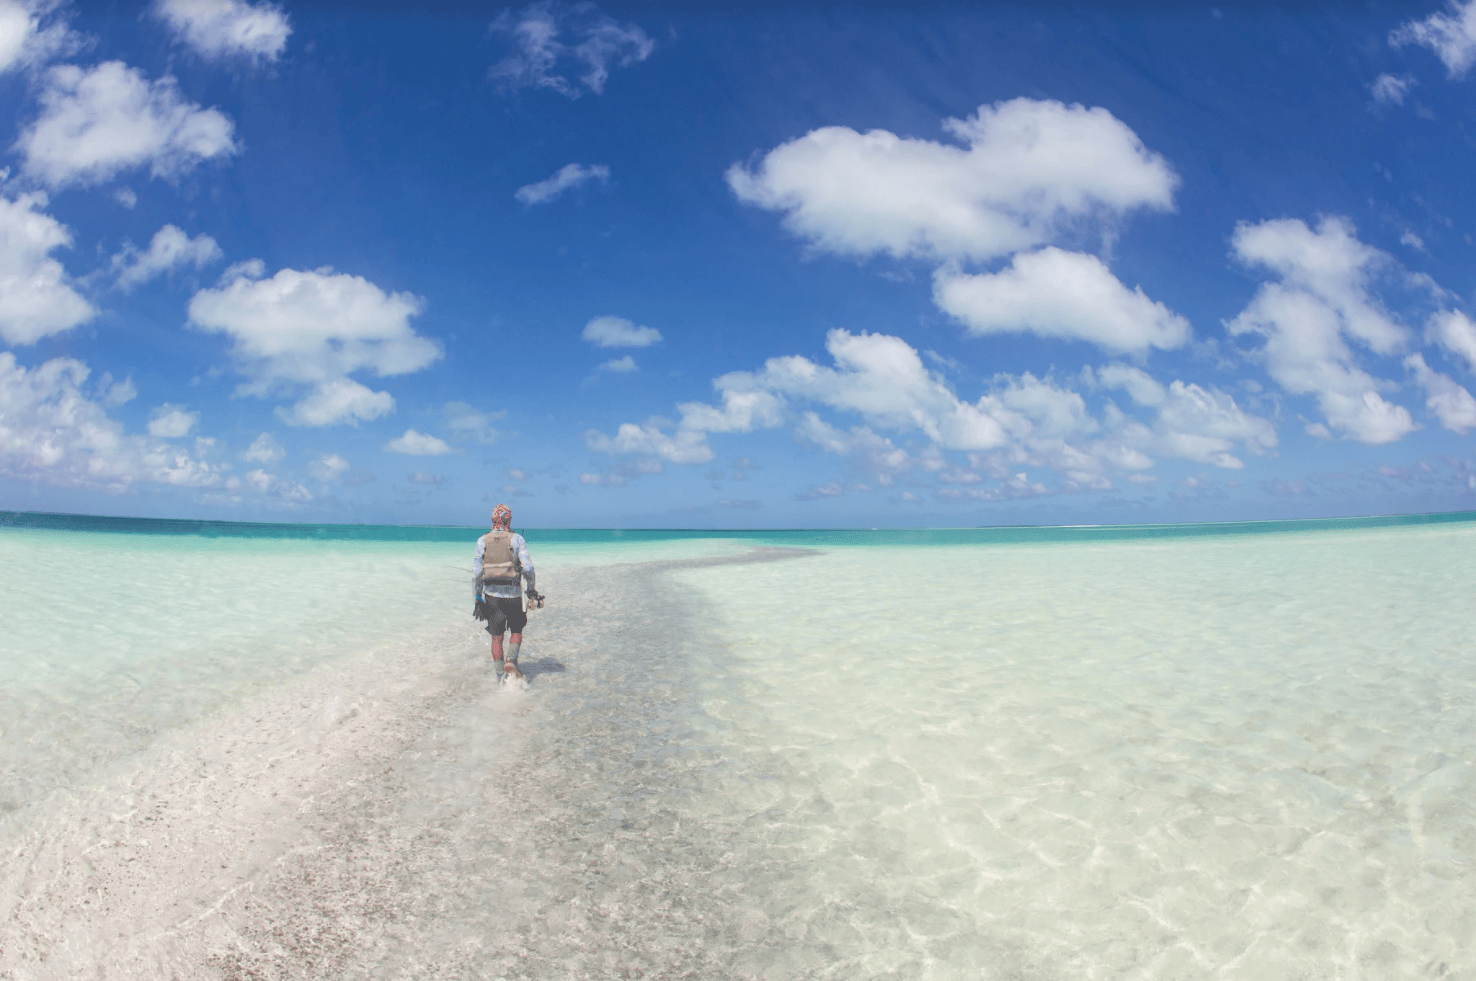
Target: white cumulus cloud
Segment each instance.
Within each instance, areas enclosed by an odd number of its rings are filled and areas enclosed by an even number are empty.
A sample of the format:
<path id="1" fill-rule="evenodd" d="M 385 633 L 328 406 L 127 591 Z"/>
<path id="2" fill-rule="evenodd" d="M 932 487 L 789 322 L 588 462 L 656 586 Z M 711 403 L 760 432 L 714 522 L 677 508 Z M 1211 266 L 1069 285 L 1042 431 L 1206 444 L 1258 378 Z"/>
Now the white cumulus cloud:
<path id="1" fill-rule="evenodd" d="M 1282 219 L 1238 226 L 1233 241 L 1234 255 L 1246 264 L 1266 267 L 1280 275 L 1281 282 L 1263 284 L 1246 309 L 1226 325 L 1232 334 L 1260 334 L 1266 342 L 1258 354 L 1272 378 L 1288 392 L 1315 396 L 1330 428 L 1369 445 L 1396 441 L 1417 428 L 1407 409 L 1384 399 L 1380 392 L 1397 387 L 1395 383 L 1375 378 L 1358 365 L 1349 338 L 1379 355 L 1393 354 L 1409 342 L 1408 330 L 1396 323 L 1367 290 L 1374 272 L 1389 261 L 1386 255 L 1358 241 L 1347 219 L 1324 217 L 1315 232 L 1300 220 Z"/>
<path id="2" fill-rule="evenodd" d="M 614 439 L 592 430 L 585 437 L 590 450 L 614 454 L 644 453 L 676 463 L 708 462 L 713 454 L 705 439 L 709 432 L 742 432 L 781 425 L 790 401 L 810 402 L 861 415 L 871 426 L 899 431 L 919 431 L 941 446 L 954 449 L 985 449 L 1001 444 L 1007 437 L 998 422 L 972 404 L 959 400 L 942 380 L 925 369 L 918 353 L 899 338 L 880 334 L 854 334 L 837 328 L 827 334 L 827 347 L 836 367 L 821 366 L 801 356 L 770 358 L 759 372 L 732 372 L 714 380 L 723 404 L 685 403 L 679 406 L 682 418 L 671 435 L 655 423 L 621 425 Z"/>
<path id="3" fill-rule="evenodd" d="M 1003 442 L 1006 436 L 996 420 L 973 404 L 960 400 L 940 378 L 926 369 L 917 351 L 900 338 L 882 334 L 854 334 L 837 328 L 827 333 L 827 350 L 835 361 L 835 368 L 824 367 L 799 356 L 772 358 L 753 380 L 756 388 L 781 396 L 805 400 L 861 415 L 874 426 L 899 431 L 919 431 L 944 448 L 966 450 L 988 449 Z M 749 381 L 735 372 L 718 380 L 719 390 L 744 391 Z"/>
<path id="4" fill-rule="evenodd" d="M 290 505 L 302 504 L 312 500 L 313 494 L 300 484 L 288 481 L 284 481 L 274 474 L 258 469 L 228 480 L 225 485 L 226 491 L 235 492 L 243 488 L 248 488 L 263 496 L 268 495 L 275 496 Z"/>
<path id="5" fill-rule="evenodd" d="M 148 166 L 152 177 L 174 177 L 208 160 L 236 153 L 233 122 L 217 109 L 205 109 L 182 98 L 177 82 L 170 76 L 151 82 L 138 70 L 118 61 L 108 61 L 89 69 L 64 64 L 49 70 L 39 97 L 43 112 L 21 135 L 16 145 L 23 157 L 25 173 L 55 188 L 76 184 L 98 184 L 125 170 Z"/>
<path id="6" fill-rule="evenodd" d="M 280 443 L 271 433 L 263 432 L 258 435 L 241 455 L 243 460 L 265 464 L 272 464 L 284 458 L 286 452 Z"/>
<path id="7" fill-rule="evenodd" d="M 988 478 L 1000 483 L 960 497 L 990 499 L 1037 493 L 1042 485 L 1021 475 L 1023 470 L 1047 468 L 1064 476 L 1069 491 L 1110 489 L 1109 474 L 1142 472 L 1161 459 L 1185 459 L 1231 469 L 1243 468 L 1242 454 L 1263 454 L 1278 445 L 1272 423 L 1245 411 L 1225 391 L 1175 380 L 1165 385 L 1139 368 L 1118 364 L 1081 372 L 1084 386 L 1094 391 L 1121 389 L 1129 394 L 1135 413 L 1107 401 L 1100 418 L 1094 417 L 1081 393 L 1032 375 L 1002 375 L 973 403 L 960 398 L 942 378 L 926 370 L 919 353 L 902 339 L 888 335 L 831 330 L 826 341 L 835 366 L 822 365 L 800 356 L 770 358 L 758 372 L 731 372 L 713 381 L 721 403 L 680 403 L 680 420 L 621 424 L 613 437 L 591 429 L 585 443 L 591 451 L 683 464 L 706 463 L 714 457 L 707 436 L 775 428 L 793 422 L 797 440 L 843 457 L 886 487 L 904 473 L 929 474 L 947 485 L 978 485 Z M 859 416 L 862 424 L 842 428 L 822 418 L 819 408 Z M 973 469 L 959 469 L 945 455 L 962 450 Z M 892 433 L 908 438 L 908 446 L 897 443 Z"/>
<path id="8" fill-rule="evenodd" d="M 1431 317 L 1427 325 L 1427 337 L 1461 359 L 1469 370 L 1476 371 L 1476 324 L 1462 312 L 1454 310 L 1439 311 Z"/>
<path id="9" fill-rule="evenodd" d="M 1451 78 L 1462 77 L 1476 61 L 1476 0 L 1467 0 L 1466 4 L 1455 2 L 1450 4 L 1447 12 L 1437 12 L 1424 19 L 1405 23 L 1391 33 L 1389 42 L 1395 46 L 1414 44 L 1427 47 L 1434 51 L 1446 67 Z"/>
<path id="10" fill-rule="evenodd" d="M 116 284 L 121 289 L 128 290 L 180 266 L 191 265 L 199 269 L 220 260 L 223 254 L 215 240 L 204 232 L 192 238 L 173 224 L 166 224 L 153 236 L 149 248 L 142 252 L 128 242 L 118 254 L 112 257 L 112 268 L 116 275 Z"/>
<path id="11" fill-rule="evenodd" d="M 152 410 L 147 429 L 150 436 L 162 438 L 180 438 L 190 435 L 198 425 L 200 413 L 187 411 L 185 407 L 166 403 Z"/>
<path id="12" fill-rule="evenodd" d="M 822 420 L 816 412 L 804 412 L 795 430 L 795 437 L 802 442 L 811 444 L 829 453 L 853 459 L 863 471 L 871 475 L 883 486 L 890 486 L 897 476 L 912 470 L 919 463 L 908 452 L 866 426 L 854 426 L 845 432 Z M 824 493 L 819 487 L 811 490 L 820 496 L 837 496 L 840 492 L 837 484 L 829 484 L 836 489 L 834 494 Z"/>
<path id="13" fill-rule="evenodd" d="M 582 165 L 575 163 L 569 163 L 545 180 L 520 187 L 514 194 L 515 198 L 527 206 L 551 202 L 567 191 L 578 187 L 592 180 L 607 181 L 610 171 L 607 165 Z"/>
<path id="14" fill-rule="evenodd" d="M 326 483 L 335 479 L 351 468 L 347 460 L 337 454 L 326 454 L 308 463 L 308 469 L 314 478 L 321 482 Z"/>
<path id="15" fill-rule="evenodd" d="M 644 348 L 659 342 L 662 338 L 660 333 L 656 329 L 644 326 L 638 326 L 628 319 L 614 316 L 600 316 L 589 320 L 580 337 L 585 341 L 604 348 L 617 347 L 627 347 Z"/>
<path id="16" fill-rule="evenodd" d="M 290 424 L 314 426 L 373 419 L 393 411 L 395 401 L 387 392 L 375 392 L 346 376 L 356 371 L 370 371 L 382 378 L 422 370 L 441 356 L 440 345 L 414 332 L 409 320 L 422 310 L 422 300 L 408 293 L 387 293 L 363 278 L 326 269 L 311 271 L 284 269 L 271 278 L 259 278 L 263 271 L 259 263 L 234 266 L 221 285 L 199 291 L 189 302 L 190 322 L 199 329 L 226 334 L 234 340 L 232 355 L 248 381 L 239 393 L 264 397 L 280 390 L 312 387 L 290 410 L 278 410 L 279 417 Z"/>
<path id="17" fill-rule="evenodd" d="M 593 451 L 614 454 L 644 453 L 675 463 L 706 463 L 713 455 L 705 436 L 712 432 L 740 432 L 783 425 L 785 407 L 792 401 L 806 401 L 862 415 L 871 426 L 900 431 L 920 431 L 937 444 L 952 449 L 986 449 L 1000 444 L 1007 438 L 998 423 L 976 406 L 958 399 L 944 383 L 924 367 L 918 353 L 899 338 L 880 334 L 854 334 L 838 329 L 827 334 L 827 348 L 837 366 L 825 367 L 798 355 L 768 359 L 760 372 L 733 372 L 714 380 L 723 404 L 685 403 L 679 406 L 682 418 L 670 435 L 655 423 L 621 425 L 613 439 L 593 430 L 586 434 L 586 445 Z"/>
<path id="18" fill-rule="evenodd" d="M 785 214 L 785 227 L 822 250 L 858 256 L 877 254 L 983 260 L 1046 244 L 1066 225 L 1086 218 L 1116 216 L 1138 208 L 1170 210 L 1178 178 L 1163 157 L 1147 149 L 1134 132 L 1105 109 L 1020 98 L 983 106 L 966 119 L 946 119 L 944 127 L 956 143 L 901 137 L 882 129 L 863 133 L 841 126 L 821 128 L 769 151 L 753 169 L 735 163 L 726 174 L 729 186 L 742 201 Z"/>
<path id="19" fill-rule="evenodd" d="M 963 323 L 971 334 L 978 336 L 1007 332 L 1029 332 L 1045 337 L 1084 341 L 1118 352 L 1179 348 L 1190 339 L 1190 324 L 1181 316 L 1146 296 L 1140 287 L 1128 290 L 1096 256 L 1062 250 L 1053 246 L 1015 256 L 1010 266 L 998 272 L 972 275 L 945 268 L 935 275 L 934 292 L 938 307 Z"/>
<path id="20" fill-rule="evenodd" d="M 59 5 L 51 0 L 0 0 L 0 74 L 16 67 L 40 65 L 54 57 L 64 55 L 81 46 L 83 40 L 63 23 L 56 22 L 43 26 L 46 16 L 54 12 Z"/>
<path id="21" fill-rule="evenodd" d="M 555 0 L 541 0 L 517 12 L 505 11 L 491 24 L 493 33 L 509 37 L 518 50 L 492 67 L 488 75 L 512 89 L 523 87 L 547 88 L 574 99 L 586 91 L 601 94 L 613 67 L 627 66 L 645 60 L 655 48 L 655 42 L 636 24 L 619 22 L 600 12 L 594 3 L 562 3 Z"/>
<path id="22" fill-rule="evenodd" d="M 0 477 L 54 486 L 122 493 L 141 483 L 204 490 L 210 498 L 238 504 L 244 493 L 272 496 L 291 506 L 311 499 L 311 493 L 262 469 L 238 476 L 230 474 L 231 465 L 209 461 L 217 440 L 197 437 L 190 448 L 169 442 L 193 431 L 197 414 L 167 404 L 154 411 L 149 434 L 131 434 L 105 412 L 110 400 L 95 401 L 86 395 L 87 365 L 70 358 L 56 358 L 28 370 L 8 352 L 0 352 Z M 115 383 L 105 374 L 97 387 L 112 396 L 121 388 L 131 392 L 131 383 Z M 252 446 L 261 449 L 261 438 Z"/>
<path id="23" fill-rule="evenodd" d="M 0 476 L 54 486 L 85 488 L 121 494 L 136 482 L 200 488 L 221 486 L 226 467 L 205 462 L 185 448 L 174 446 L 156 437 L 125 433 L 123 425 L 108 416 L 103 405 L 88 398 L 82 388 L 90 372 L 84 363 L 68 358 L 56 358 L 30 370 L 19 364 L 12 353 L 0 351 Z"/>
<path id="24" fill-rule="evenodd" d="M 1425 391 L 1427 396 L 1426 405 L 1428 411 L 1438 419 L 1444 428 L 1463 434 L 1476 427 L 1476 400 L 1469 391 L 1451 378 L 1431 369 L 1420 354 L 1416 353 L 1405 358 L 1405 365 L 1416 381 Z"/>
<path id="25" fill-rule="evenodd" d="M 302 427 L 318 427 L 339 424 L 355 425 L 361 421 L 369 421 L 393 413 L 395 405 L 393 397 L 387 392 L 376 392 L 350 378 L 335 378 L 318 384 L 289 408 L 279 406 L 273 411 L 277 418 L 288 425 Z"/>
<path id="26" fill-rule="evenodd" d="M 399 375 L 423 369 L 442 355 L 438 344 L 416 334 L 408 321 L 422 310 L 422 300 L 408 293 L 386 293 L 362 277 L 322 269 L 314 271 L 282 270 L 271 278 L 257 279 L 242 271 L 224 285 L 199 291 L 189 302 L 190 320 L 200 329 L 228 334 L 236 343 L 233 353 L 251 376 L 266 384 L 278 381 L 312 383 L 336 378 L 358 370 L 370 370 L 381 376 Z"/>
<path id="27" fill-rule="evenodd" d="M 1139 368 L 1122 364 L 1110 364 L 1097 368 L 1094 375 L 1089 371 L 1084 373 L 1089 384 L 1099 384 L 1105 388 L 1123 390 L 1138 405 L 1156 407 L 1161 406 L 1166 399 L 1167 394 L 1162 384 Z"/>
<path id="28" fill-rule="evenodd" d="M 137 390 L 130 376 L 120 381 L 115 381 L 110 373 L 104 373 L 99 383 L 99 390 L 102 395 L 102 405 L 106 408 L 115 408 L 132 400 L 137 396 Z"/>
<path id="29" fill-rule="evenodd" d="M 44 337 L 64 332 L 90 320 L 97 314 L 95 308 L 76 291 L 60 262 L 50 256 L 53 250 L 71 245 L 71 236 L 67 228 L 42 210 L 48 201 L 45 193 L 32 193 L 12 200 L 0 194 L 0 338 L 10 345 L 30 344 Z"/>
<path id="30" fill-rule="evenodd" d="M 1358 240 L 1351 222 L 1339 216 L 1322 217 L 1315 232 L 1299 219 L 1279 219 L 1238 226 L 1233 238 L 1234 255 L 1243 263 L 1264 266 L 1279 274 L 1285 285 L 1312 296 L 1337 314 L 1345 332 L 1378 354 L 1390 354 L 1402 347 L 1409 339 L 1408 330 L 1396 323 L 1368 292 L 1373 273 L 1393 262 L 1388 255 Z"/>
<path id="31" fill-rule="evenodd" d="M 207 59 L 241 56 L 260 61 L 275 60 L 280 56 L 291 33 L 289 18 L 277 7 L 269 3 L 249 3 L 244 0 L 156 0 L 154 13 L 167 24 L 178 39 Z"/>
<path id="32" fill-rule="evenodd" d="M 664 433 L 658 424 L 650 423 L 640 425 L 626 423 L 619 426 L 614 437 L 609 437 L 595 430 L 590 430 L 585 433 L 586 445 L 591 451 L 613 455 L 640 454 L 679 464 L 705 463 L 713 458 L 712 450 L 705 442 L 706 434 L 700 431 L 678 430 L 673 434 Z"/>
<path id="33" fill-rule="evenodd" d="M 1214 388 L 1175 380 L 1167 388 L 1164 400 L 1157 405 L 1158 413 L 1151 425 L 1153 437 L 1143 448 L 1148 453 L 1162 457 L 1190 460 L 1228 469 L 1242 469 L 1243 463 L 1233 452 L 1237 445 L 1254 454 L 1260 454 L 1275 447 L 1278 442 L 1274 428 L 1268 420 L 1244 412 L 1230 395 Z"/>
<path id="34" fill-rule="evenodd" d="M 1108 402 L 1100 419 L 1091 416 L 1081 394 L 1030 374 L 997 377 L 995 387 L 979 402 L 1009 431 L 1010 443 L 989 453 L 970 454 L 971 463 L 998 480 L 1009 482 L 1022 467 L 1053 470 L 1065 476 L 1068 489 L 1108 489 L 1110 473 L 1138 473 L 1152 467 L 1157 459 L 1185 459 L 1235 470 L 1245 466 L 1237 453 L 1261 454 L 1278 445 L 1274 429 L 1268 420 L 1245 413 L 1231 396 L 1222 391 L 1176 380 L 1164 385 L 1137 367 L 1110 364 L 1094 372 L 1084 369 L 1082 378 L 1088 386 L 1124 390 L 1134 404 L 1150 412 L 1146 421 Z"/>
<path id="35" fill-rule="evenodd" d="M 0 0 L 0 71 L 5 71 L 20 61 L 27 43 L 34 34 L 39 20 L 27 6 L 15 0 Z"/>
<path id="36" fill-rule="evenodd" d="M 410 427 L 401 436 L 387 442 L 381 447 L 383 451 L 415 456 L 435 456 L 455 452 L 451 446 L 435 436 L 421 433 Z"/>

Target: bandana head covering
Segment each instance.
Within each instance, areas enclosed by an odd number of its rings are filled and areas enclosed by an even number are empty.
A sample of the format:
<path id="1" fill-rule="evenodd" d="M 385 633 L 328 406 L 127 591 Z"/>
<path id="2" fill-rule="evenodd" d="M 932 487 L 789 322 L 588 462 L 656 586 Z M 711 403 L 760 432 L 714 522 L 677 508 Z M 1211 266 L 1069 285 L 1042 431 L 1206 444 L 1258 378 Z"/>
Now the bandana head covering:
<path id="1" fill-rule="evenodd" d="M 512 515 L 510 507 L 504 504 L 499 504 L 494 507 L 491 517 L 493 528 L 509 529 Z"/>

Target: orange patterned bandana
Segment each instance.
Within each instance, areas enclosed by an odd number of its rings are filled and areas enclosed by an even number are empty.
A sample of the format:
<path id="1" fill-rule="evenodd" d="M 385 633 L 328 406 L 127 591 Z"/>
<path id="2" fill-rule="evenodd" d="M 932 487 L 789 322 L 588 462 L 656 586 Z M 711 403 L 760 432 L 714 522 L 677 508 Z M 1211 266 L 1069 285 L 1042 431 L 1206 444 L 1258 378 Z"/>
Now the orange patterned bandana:
<path id="1" fill-rule="evenodd" d="M 491 516 L 492 524 L 494 528 L 509 529 L 512 515 L 510 507 L 504 504 L 499 504 L 495 506 Z"/>

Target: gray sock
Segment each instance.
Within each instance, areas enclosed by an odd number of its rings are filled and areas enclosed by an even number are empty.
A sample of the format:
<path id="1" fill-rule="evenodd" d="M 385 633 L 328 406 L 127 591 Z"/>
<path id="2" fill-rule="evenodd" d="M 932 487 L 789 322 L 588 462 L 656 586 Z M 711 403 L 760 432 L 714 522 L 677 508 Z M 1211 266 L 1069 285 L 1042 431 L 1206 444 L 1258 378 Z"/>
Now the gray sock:
<path id="1" fill-rule="evenodd" d="M 507 663 L 517 666 L 520 647 L 520 643 L 509 642 L 505 648 L 505 659 Z"/>

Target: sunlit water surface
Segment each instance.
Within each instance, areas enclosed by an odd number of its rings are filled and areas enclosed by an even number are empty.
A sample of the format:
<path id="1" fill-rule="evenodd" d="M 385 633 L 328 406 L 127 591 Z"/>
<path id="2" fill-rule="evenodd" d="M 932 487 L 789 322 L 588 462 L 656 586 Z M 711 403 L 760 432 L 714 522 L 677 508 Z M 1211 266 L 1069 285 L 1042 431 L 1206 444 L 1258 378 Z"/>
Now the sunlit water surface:
<path id="1" fill-rule="evenodd" d="M 783 535 L 541 545 L 528 533 L 550 606 L 534 614 L 523 650 L 528 689 L 497 687 L 467 597 L 471 542 L 272 541 L 0 529 L 0 577 L 11 598 L 1 669 L 0 977 L 1390 978 L 1462 977 L 1476 970 L 1476 680 L 1472 667 L 1476 524 L 979 544 L 875 545 L 863 533 L 816 542 Z"/>

